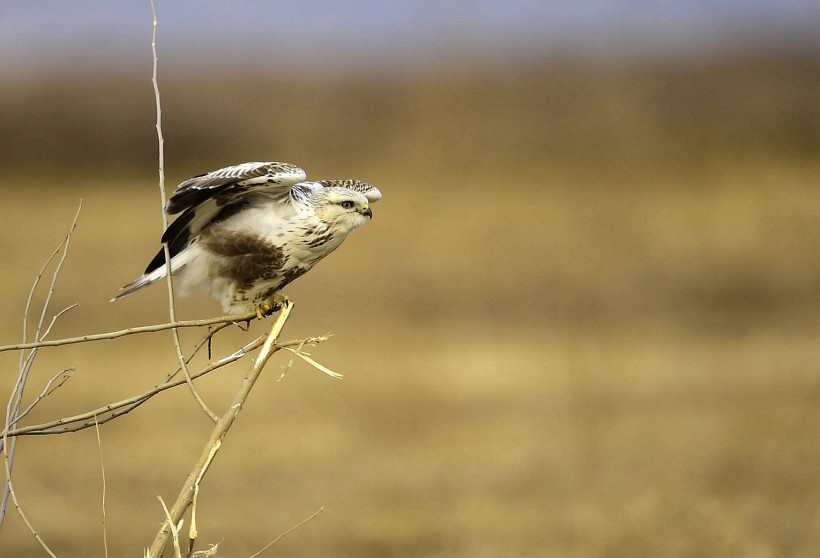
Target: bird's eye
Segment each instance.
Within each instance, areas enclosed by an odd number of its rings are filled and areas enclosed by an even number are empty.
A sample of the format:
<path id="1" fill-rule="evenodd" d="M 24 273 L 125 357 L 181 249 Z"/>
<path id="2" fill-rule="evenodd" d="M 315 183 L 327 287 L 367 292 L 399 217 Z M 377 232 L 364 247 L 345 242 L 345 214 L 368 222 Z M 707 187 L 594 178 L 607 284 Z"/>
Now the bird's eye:
<path id="1" fill-rule="evenodd" d="M 354 205 L 355 204 L 351 201 L 343 201 L 341 204 L 342 207 L 346 209 L 349 209 L 353 207 Z"/>

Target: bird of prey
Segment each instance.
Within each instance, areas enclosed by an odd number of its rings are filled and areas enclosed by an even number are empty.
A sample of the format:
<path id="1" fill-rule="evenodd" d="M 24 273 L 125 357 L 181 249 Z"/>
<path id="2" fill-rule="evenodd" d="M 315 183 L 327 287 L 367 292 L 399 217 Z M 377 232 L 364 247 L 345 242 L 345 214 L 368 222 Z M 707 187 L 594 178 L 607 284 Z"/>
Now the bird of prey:
<path id="1" fill-rule="evenodd" d="M 184 181 L 175 189 L 164 209 L 168 215 L 180 214 L 163 233 L 161 240 L 169 249 L 171 271 L 181 296 L 193 291 L 206 291 L 221 302 L 223 310 L 229 314 L 256 312 L 260 318 L 275 309 L 282 300 L 281 289 L 308 271 L 320 260 L 337 248 L 352 230 L 361 226 L 372 216 L 370 204 L 381 199 L 381 192 L 373 185 L 354 179 L 307 181 L 305 172 L 295 165 L 278 162 L 249 162 L 216 170 Z M 113 301 L 128 295 L 164 277 L 167 272 L 164 248 L 149 263 L 144 274 L 125 286 Z"/>

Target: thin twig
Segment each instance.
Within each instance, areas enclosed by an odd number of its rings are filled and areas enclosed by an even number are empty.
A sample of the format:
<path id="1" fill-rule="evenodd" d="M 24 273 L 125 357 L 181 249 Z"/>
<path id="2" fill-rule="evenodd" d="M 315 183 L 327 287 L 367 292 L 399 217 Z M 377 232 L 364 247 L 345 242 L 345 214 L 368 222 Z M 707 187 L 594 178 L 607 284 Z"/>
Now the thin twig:
<path id="1" fill-rule="evenodd" d="M 35 333 L 35 341 L 41 341 L 50 331 L 57 317 L 67 310 L 62 311 L 55 316 L 44 335 L 40 335 L 51 298 L 54 292 L 57 279 L 67 256 L 71 237 L 76 228 L 80 212 L 82 208 L 82 200 L 81 200 L 68 232 L 58 247 L 47 260 L 34 282 L 28 298 L 24 314 L 24 341 L 26 337 L 27 322 L 35 290 L 46 268 L 58 253 L 62 251 L 61 257 L 56 265 Z M 20 358 L 20 366 L 18 380 L 14 389 L 13 395 L 16 399 L 14 403 L 12 415 L 7 418 L 6 428 L 14 425 L 13 419 L 18 415 L 31 366 L 38 350 L 34 347 L 26 357 L 22 352 Z M 13 463 L 14 448 L 12 446 L 11 457 Z M 12 418 L 12 422 L 8 422 Z"/>
<path id="2" fill-rule="evenodd" d="M 79 303 L 73 303 L 67 307 L 57 313 L 53 316 L 49 325 L 44 333 L 39 339 L 45 339 L 51 332 L 58 319 L 63 315 L 69 311 L 79 306 Z"/>
<path id="3" fill-rule="evenodd" d="M 100 425 L 139 406 L 153 396 L 161 392 L 184 384 L 185 380 L 169 381 L 180 371 L 179 367 L 167 376 L 164 381 L 143 393 L 78 415 L 62 418 L 45 423 L 18 428 L 9 432 L 9 436 L 51 434 L 76 430 L 72 428 L 66 428 L 54 430 L 58 427 L 84 421 L 89 421 L 97 415 Z M 246 346 L 221 360 L 210 364 L 193 376 L 197 378 L 233 362 L 241 358 L 250 351 L 261 346 L 264 336 L 261 336 Z M 77 430 L 91 426 L 94 423 L 88 422 L 75 429 Z M 114 412 L 125 407 L 128 408 L 120 413 Z M 198 349 L 195 349 L 188 359 L 192 358 Z M 100 415 L 108 415 L 100 420 Z"/>
<path id="4" fill-rule="evenodd" d="M 108 558 L 107 530 L 106 521 L 106 478 L 104 464 L 99 427 L 95 416 L 95 426 L 101 471 L 102 481 L 102 522 L 103 534 L 104 554 L 105 558 Z"/>
<path id="5" fill-rule="evenodd" d="M 158 60 L 156 43 L 158 23 L 158 16 L 154 0 L 149 0 L 152 14 L 152 37 L 151 41 L 153 66 L 152 67 L 152 83 L 155 97 L 156 115 L 156 121 L 155 126 L 157 134 L 158 144 L 158 174 L 161 204 L 161 215 L 163 230 L 167 229 L 168 223 L 167 216 L 164 210 L 166 204 L 165 185 L 164 162 L 164 139 L 162 129 L 162 120 L 161 101 L 157 75 L 158 65 Z M 170 267 L 168 275 L 170 278 Z"/>
<path id="6" fill-rule="evenodd" d="M 29 414 L 34 407 L 41 401 L 63 385 L 72 377 L 75 370 L 74 368 L 68 368 L 59 372 L 49 380 L 41 392 L 24 411 L 21 412 L 15 417 L 14 422 L 16 423 Z"/>
<path id="7" fill-rule="evenodd" d="M 53 551 L 51 550 L 35 529 L 24 512 L 17 497 L 11 477 L 11 471 L 8 447 L 7 438 L 4 434 L 3 455 L 3 459 L 5 468 L 6 480 L 6 487 L 12 501 L 18 514 L 21 518 L 29 531 L 41 546 L 51 558 L 57 558 Z"/>
<path id="8" fill-rule="evenodd" d="M 62 254 L 52 275 L 52 279 L 43 306 L 35 334 L 35 339 L 41 339 L 40 333 L 45 320 L 52 297 L 55 291 L 56 283 L 63 265 L 67 257 L 72 235 L 76 228 L 79 215 L 82 209 L 82 199 L 81 199 L 70 228 L 66 236 L 63 245 Z"/>
<path id="9" fill-rule="evenodd" d="M 17 512 L 30 532 L 50 557 L 55 558 L 57 557 L 41 537 L 32 524 L 23 510 L 17 497 L 12 480 L 12 467 L 9 450 L 8 437 L 4 430 L 3 439 L 3 446 L 2 450 L 5 474 L 6 478 L 5 485 L 5 491 L 3 509 L 3 517 L 5 514 L 6 498 L 9 497 L 13 503 Z M 8 429 L 9 419 L 11 415 L 14 398 L 12 394 L 9 400 L 6 409 L 6 430 Z"/>
<path id="10" fill-rule="evenodd" d="M 243 380 L 228 410 L 216 423 L 199 459 L 187 477 L 166 521 L 157 534 L 149 550 L 149 557 L 154 558 L 159 558 L 167 545 L 171 530 L 170 525 L 175 525 L 182 517 L 192 502 L 195 484 L 199 482 L 213 459 L 218 448 L 237 417 L 267 361 L 279 348 L 276 342 L 290 314 L 293 304 L 288 300 L 283 303 L 281 310 L 276 318 L 253 366 Z"/>
<path id="11" fill-rule="evenodd" d="M 100 408 L 78 415 L 59 419 L 47 423 L 19 428 L 9 432 L 9 436 L 58 434 L 80 430 L 92 426 L 91 418 L 96 418 L 101 425 L 136 408 L 158 393 L 182 385 L 186 381 L 169 382 L 180 371 L 179 367 L 169 374 L 164 381 L 145 393 L 114 403 L 110 403 Z M 240 358 L 246 354 L 241 349 L 230 356 L 210 365 L 195 375 L 197 377 L 207 374 Z M 262 344 L 262 336 L 254 342 L 249 343 L 242 349 L 253 350 Z M 192 359 L 195 355 L 207 341 L 203 339 L 187 358 Z M 60 426 L 71 424 L 83 421 L 88 421 L 76 427 L 56 428 Z M 100 415 L 107 415 L 101 420 Z M 123 411 L 115 412 L 124 407 Z"/>
<path id="12" fill-rule="evenodd" d="M 110 340 L 129 335 L 158 332 L 176 328 L 182 328 L 201 327 L 222 324 L 236 324 L 256 318 L 256 312 L 240 315 L 228 315 L 198 320 L 187 320 L 129 328 L 121 330 L 96 334 L 91 334 L 77 337 L 0 346 L 0 352 L 46 347 L 52 347 L 104 340 Z"/>
<path id="13" fill-rule="evenodd" d="M 52 318 L 49 325 L 41 336 L 38 331 L 35 338 L 42 341 L 50 334 L 57 321 L 61 316 L 79 305 L 78 303 L 74 303 L 55 314 Z M 38 352 L 37 348 L 33 348 L 26 359 L 25 364 L 26 368 L 30 368 L 33 361 Z M 60 266 L 63 264 L 60 261 Z"/>
<path id="14" fill-rule="evenodd" d="M 35 341 L 40 341 L 50 332 L 56 318 L 66 311 L 60 312 L 52 321 L 45 333 L 41 336 L 42 327 L 45 319 L 50 301 L 55 289 L 56 283 L 68 253 L 71 237 L 76 228 L 82 205 L 81 199 L 68 232 L 58 247 L 47 260 L 35 279 L 26 304 L 23 320 L 23 341 L 27 339 L 28 318 L 35 291 L 46 268 L 62 249 L 62 253 L 53 273 L 48 293 L 45 299 L 35 333 Z M 18 376 L 10 397 L 5 420 L 4 432 L 15 425 L 19 419 L 20 410 L 31 367 L 36 356 L 38 349 L 32 348 L 27 356 L 21 351 Z M 2 527 L 11 491 L 11 484 L 10 473 L 13 468 L 16 451 L 16 439 L 12 440 L 10 448 L 6 444 L 6 438 L 4 437 L 2 449 L 7 460 L 6 466 L 9 472 L 3 491 L 3 495 L 0 501 L 0 527 Z"/>
<path id="15" fill-rule="evenodd" d="M 168 226 L 168 221 L 165 209 L 166 203 L 164 161 L 164 139 L 162 129 L 162 117 L 160 92 L 158 82 L 157 30 L 158 26 L 158 16 L 154 0 L 150 0 L 152 16 L 152 38 L 151 42 L 153 63 L 152 70 L 152 83 L 155 97 L 156 115 L 156 121 L 155 125 L 158 143 L 158 172 L 159 176 L 158 185 L 160 191 L 162 230 L 166 230 Z M 197 403 L 214 423 L 218 420 L 217 415 L 209 409 L 194 385 L 181 348 L 179 334 L 177 328 L 171 328 L 174 347 L 188 386 Z M 169 316 L 171 322 L 176 322 L 175 301 L 172 274 L 171 258 L 168 245 L 163 243 L 163 252 L 165 260 Z"/>
<path id="16" fill-rule="evenodd" d="M 34 337 L 36 341 L 42 341 L 51 331 L 58 318 L 66 312 L 78 305 L 76 303 L 55 314 L 46 330 L 41 334 L 43 326 L 47 315 L 51 300 L 56 288 L 56 283 L 67 257 L 72 235 L 76 229 L 79 216 L 82 209 L 82 199 L 81 199 L 69 230 L 61 244 L 62 248 L 62 252 L 53 273 L 49 288 L 45 298 L 36 329 Z M 21 371 L 22 380 L 18 395 L 18 400 L 16 404 L 15 417 L 19 411 L 19 407 L 22 402 L 23 393 L 29 372 L 34 359 L 39 351 L 35 348 L 30 351 L 25 361 L 24 367 Z M 11 452 L 12 462 L 14 455 L 14 444 L 13 442 Z M 29 308 L 26 308 L 27 315 Z"/>
<path id="17" fill-rule="evenodd" d="M 316 517 L 320 513 L 323 511 L 324 507 L 322 505 L 318 510 L 308 517 L 304 519 L 281 534 L 253 555 L 252 555 L 247 558 L 257 558 L 269 548 L 275 544 L 280 540 L 293 531 Z"/>
<path id="18" fill-rule="evenodd" d="M 201 396 L 193 383 L 193 379 L 189 370 L 183 354 L 180 343 L 178 329 L 172 328 L 172 333 L 174 345 L 180 365 L 184 375 L 184 380 L 197 403 L 203 411 L 214 423 L 218 421 L 218 417 L 207 405 Z M 175 314 L 172 310 L 170 318 L 173 322 L 175 319 Z"/>
<path id="19" fill-rule="evenodd" d="M 126 414 L 157 394 L 184 384 L 185 380 L 177 380 L 172 382 L 166 381 L 143 393 L 115 403 L 111 403 L 97 409 L 74 416 L 62 418 L 45 423 L 17 428 L 9 431 L 7 436 L 12 437 L 27 435 L 50 435 L 81 430 L 93 426 L 93 418 L 96 414 L 100 425 L 113 419 Z M 241 358 L 246 354 L 262 345 L 265 336 L 262 336 L 231 355 L 211 364 L 199 371 L 192 374 L 192 378 L 196 379 L 214 371 Z M 307 341 L 316 342 L 323 338 L 297 339 L 276 344 L 276 350 L 288 347 L 301 345 Z M 84 421 L 88 421 L 78 426 L 65 426 Z M 103 418 L 98 418 L 103 415 L 108 415 Z"/>
<path id="20" fill-rule="evenodd" d="M 26 409 L 16 415 L 13 420 L 8 421 L 9 425 L 16 424 L 23 418 L 30 413 L 35 406 L 61 386 L 75 373 L 73 368 L 63 370 L 51 378 L 41 392 Z M 4 497 L 1 509 L 4 513 L 6 502 L 6 495 L 4 492 Z M 0 451 L 4 448 L 5 444 L 4 439 L 0 439 Z M 4 435 L 8 429 L 8 426 L 2 431 Z M 16 441 L 12 440 L 12 449 Z M 0 520 L 0 525 L 2 525 L 2 520 Z"/>
<path id="21" fill-rule="evenodd" d="M 30 309 L 33 302 L 33 298 L 37 288 L 47 268 L 60 251 L 66 241 L 66 238 L 63 239 L 56 249 L 51 253 L 37 274 L 30 289 L 27 299 L 23 316 L 22 345 L 25 345 L 28 338 L 28 318 Z M 22 370 L 25 354 L 20 354 L 19 368 Z"/>

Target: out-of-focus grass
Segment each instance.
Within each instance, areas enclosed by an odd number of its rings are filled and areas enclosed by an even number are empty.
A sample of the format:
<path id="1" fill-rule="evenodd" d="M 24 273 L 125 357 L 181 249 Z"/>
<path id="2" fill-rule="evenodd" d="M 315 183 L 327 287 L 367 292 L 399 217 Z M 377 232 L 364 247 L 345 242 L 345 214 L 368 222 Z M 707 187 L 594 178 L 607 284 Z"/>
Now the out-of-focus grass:
<path id="1" fill-rule="evenodd" d="M 280 553 L 313 556 L 810 556 L 820 541 L 820 490 L 818 300 L 820 213 L 819 166 L 798 149 L 787 154 L 771 147 L 650 161 L 629 155 L 623 168 L 589 157 L 511 159 L 503 137 L 485 139 L 500 149 L 459 154 L 456 130 L 474 120 L 454 119 L 414 133 L 411 121 L 390 132 L 407 143 L 409 153 L 377 158 L 353 174 L 378 184 L 385 194 L 371 223 L 353 234 L 338 252 L 288 289 L 297 304 L 286 331 L 288 338 L 334 332 L 332 339 L 311 351 L 316 359 L 348 375 L 338 383 L 298 362 L 278 384 L 287 355 L 273 359 L 204 482 L 197 521 L 202 541 L 222 542 L 225 555 L 247 555 L 323 505 L 326 511 L 279 543 Z M 55 299 L 56 310 L 76 301 L 82 305 L 62 318 L 53 335 L 67 336 L 162 321 L 166 315 L 163 288 L 148 289 L 113 305 L 106 301 L 152 257 L 159 231 L 158 196 L 150 180 L 119 179 L 107 167 L 98 179 L 46 183 L 35 174 L 7 185 L 4 227 L 1 340 L 16 341 L 26 292 L 42 261 L 66 231 L 80 195 L 85 207 Z M 156 494 L 172 500 L 208 434 L 210 424 L 185 391 L 178 389 L 101 429 L 107 477 L 107 526 L 112 555 L 131 553 L 149 543 L 162 517 Z M 95 434 L 21 439 L 15 473 L 23 505 L 44 538 L 64 557 L 101 554 L 100 477 Z M 29 393 L 62 367 L 76 366 L 77 375 L 27 419 L 36 422 L 89 409 L 150 387 L 175 363 L 169 334 L 42 351 Z M 247 362 L 202 381 L 202 393 L 215 410 L 225 409 Z M 41 555 L 12 511 L 0 537 L 3 556 Z M 485 90 L 469 102 L 488 105 L 474 116 L 508 111 L 499 134 L 536 129 Z M 179 302 L 183 318 L 216 315 L 218 304 L 202 296 Z M 265 327 L 254 323 L 252 332 L 231 331 L 215 342 L 214 355 L 227 354 Z M 444 165 L 448 152 L 419 165 L 426 137 L 442 151 L 453 144 L 454 164 Z M 16 366 L 16 354 L 1 354 L 4 399 Z M 418 106 L 418 114 L 449 113 L 432 97 Z M 299 158 L 313 176 L 332 176 L 330 156 L 315 169 Z M 168 179 L 173 183 L 202 168 L 183 173 L 175 163 Z"/>
<path id="2" fill-rule="evenodd" d="M 162 76 L 163 118 L 169 172 L 183 175 L 234 162 L 275 157 L 307 165 L 311 174 L 352 174 L 371 167 L 422 168 L 435 175 L 457 168 L 456 176 L 468 178 L 491 170 L 507 177 L 514 168 L 542 168 L 546 162 L 579 170 L 586 167 L 641 174 L 652 168 L 683 170 L 736 157 L 814 157 L 820 148 L 820 56 L 778 56 L 770 54 L 650 65 L 626 64 L 619 66 L 525 64 L 491 72 L 468 68 L 401 76 L 287 75 L 222 68 L 217 76 L 204 73 Z M 120 76 L 78 74 L 74 80 L 6 81 L 0 89 L 0 162 L 10 176 L 26 180 L 32 171 L 44 176 L 95 175 L 102 167 L 152 179 L 156 158 L 153 96 L 142 70 L 135 74 L 124 67 Z"/>
<path id="3" fill-rule="evenodd" d="M 818 326 L 814 284 L 819 194 L 811 184 L 816 168 L 771 166 L 722 170 L 702 176 L 696 189 L 662 176 L 621 188 L 578 186 L 573 176 L 554 176 L 548 187 L 520 183 L 521 194 L 499 200 L 494 181 L 472 183 L 469 197 L 435 196 L 437 186 L 398 175 L 384 176 L 386 199 L 377 206 L 375 220 L 290 291 L 297 304 L 288 335 L 337 333 L 313 355 L 348 375 L 337 383 L 298 363 L 282 383 L 274 382 L 287 358 L 273 360 L 207 479 L 200 501 L 199 527 L 204 540 L 224 542 L 225 553 L 246 554 L 322 504 L 327 511 L 282 543 L 281 551 L 319 556 L 673 555 L 784 555 L 808 551 L 817 545 L 818 428 Z M 82 304 L 62 321 L 55 334 L 71 335 L 163 320 L 163 289 L 145 291 L 112 306 L 104 301 L 150 257 L 157 230 L 156 199 L 151 185 L 113 191 L 90 184 L 81 221 L 57 295 L 57 308 L 77 299 Z M 107 476 L 109 540 L 118 554 L 147 543 L 161 516 L 154 495 L 171 499 L 208 431 L 208 423 L 182 389 L 102 429 Z M 100 483 L 93 432 L 21 441 L 17 466 L 18 489 L 36 526 L 66 556 L 84 556 L 100 542 Z M 32 392 L 58 367 L 77 366 L 77 376 L 30 419 L 34 421 L 65 415 L 129 395 L 154 383 L 175 362 L 168 334 L 43 352 Z M 46 207 L 34 189 L 16 194 L 18 208 L 5 223 L 28 248 L 3 255 L 12 272 L 6 285 L 3 339 L 15 340 L 26 285 L 71 218 L 75 193 L 53 192 Z M 205 396 L 217 410 L 227 405 L 243 366 L 202 382 Z M 3 546 L 17 556 L 37 554 L 13 513 L 4 529 Z M 184 316 L 211 316 L 218 307 L 205 297 L 182 302 Z M 236 331 L 214 344 L 217 354 L 227 353 L 252 334 Z M 14 355 L 3 355 L 4 370 L 14 370 Z M 33 215 L 42 224 L 24 239 Z"/>

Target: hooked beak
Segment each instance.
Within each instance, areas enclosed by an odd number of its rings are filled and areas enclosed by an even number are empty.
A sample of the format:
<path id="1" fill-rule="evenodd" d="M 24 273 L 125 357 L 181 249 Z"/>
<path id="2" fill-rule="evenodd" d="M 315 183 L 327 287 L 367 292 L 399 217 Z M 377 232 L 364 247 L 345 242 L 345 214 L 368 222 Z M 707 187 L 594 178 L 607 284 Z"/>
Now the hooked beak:
<path id="1" fill-rule="evenodd" d="M 361 213 L 365 216 L 369 218 L 372 218 L 372 211 L 369 206 L 370 205 L 365 205 Z"/>

